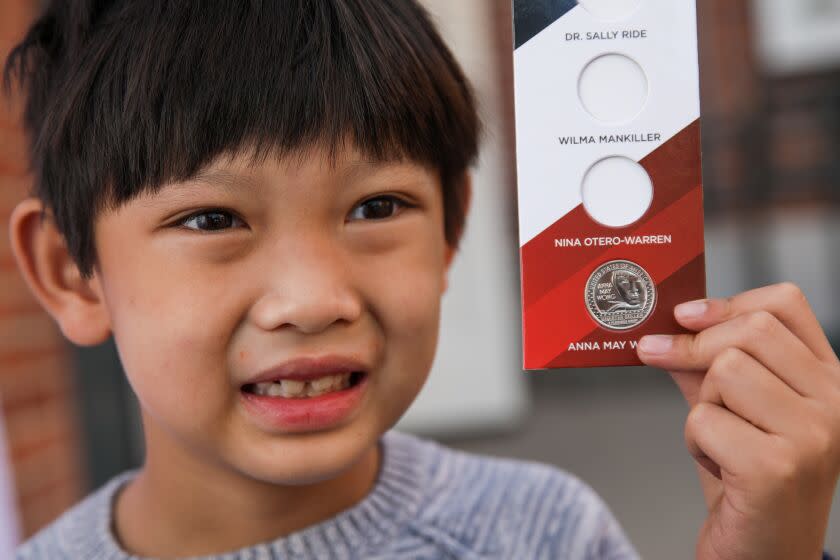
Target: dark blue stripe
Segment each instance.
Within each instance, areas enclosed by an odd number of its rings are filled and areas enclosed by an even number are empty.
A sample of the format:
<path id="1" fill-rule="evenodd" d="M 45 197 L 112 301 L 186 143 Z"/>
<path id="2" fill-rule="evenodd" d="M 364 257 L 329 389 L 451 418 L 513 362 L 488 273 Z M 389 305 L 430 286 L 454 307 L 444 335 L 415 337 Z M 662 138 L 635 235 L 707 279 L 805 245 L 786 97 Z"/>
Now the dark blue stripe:
<path id="1" fill-rule="evenodd" d="M 578 0 L 513 0 L 514 26 L 514 32 L 515 50 L 564 15 L 578 4 Z"/>

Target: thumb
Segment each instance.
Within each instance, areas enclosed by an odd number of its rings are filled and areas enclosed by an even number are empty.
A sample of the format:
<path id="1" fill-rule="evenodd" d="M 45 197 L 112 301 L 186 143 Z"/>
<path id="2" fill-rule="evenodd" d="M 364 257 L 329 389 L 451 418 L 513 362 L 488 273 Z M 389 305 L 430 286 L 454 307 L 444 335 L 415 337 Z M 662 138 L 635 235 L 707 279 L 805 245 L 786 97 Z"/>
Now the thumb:
<path id="1" fill-rule="evenodd" d="M 706 372 L 698 371 L 667 371 L 678 387 L 691 409 L 697 403 L 699 398 L 700 390 Z"/>

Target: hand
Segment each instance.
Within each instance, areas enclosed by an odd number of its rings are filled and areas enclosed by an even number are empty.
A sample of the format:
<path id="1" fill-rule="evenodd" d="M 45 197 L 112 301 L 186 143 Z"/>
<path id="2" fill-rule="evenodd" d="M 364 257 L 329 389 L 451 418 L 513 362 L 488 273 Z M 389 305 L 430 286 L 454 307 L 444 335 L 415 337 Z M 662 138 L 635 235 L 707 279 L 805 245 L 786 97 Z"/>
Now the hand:
<path id="1" fill-rule="evenodd" d="M 728 299 L 686 303 L 674 309 L 677 322 L 697 334 L 643 337 L 639 345 L 639 355 L 643 363 L 668 370 L 691 407 L 685 426 L 686 446 L 697 461 L 709 512 L 697 544 L 697 558 L 704 560 L 820 560 L 833 496 L 840 473 L 840 363 L 801 290 L 793 284 L 781 284 L 749 291 Z"/>

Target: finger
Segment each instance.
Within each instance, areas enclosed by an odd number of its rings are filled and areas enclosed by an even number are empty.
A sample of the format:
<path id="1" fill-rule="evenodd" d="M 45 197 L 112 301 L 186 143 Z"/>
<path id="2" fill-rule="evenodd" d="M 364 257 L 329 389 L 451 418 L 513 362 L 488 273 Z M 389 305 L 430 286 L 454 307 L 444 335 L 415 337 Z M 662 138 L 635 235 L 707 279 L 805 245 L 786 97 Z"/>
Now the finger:
<path id="1" fill-rule="evenodd" d="M 772 313 L 821 360 L 831 363 L 837 363 L 838 359 L 813 311 L 801 289 L 792 283 L 783 283 L 751 290 L 726 299 L 700 300 L 679 305 L 674 309 L 675 317 L 680 324 L 691 330 L 699 331 L 741 315 L 763 310 Z"/>
<path id="2" fill-rule="evenodd" d="M 738 316 L 728 321 L 711 327 L 697 334 L 644 337 L 639 341 L 638 352 L 640 359 L 648 365 L 676 371 L 707 371 L 715 358 L 728 348 L 736 347 L 752 356 L 796 391 L 805 396 L 814 397 L 831 388 L 834 381 L 828 373 L 828 367 L 816 358 L 809 348 L 773 315 L 764 310 Z"/>
<path id="3" fill-rule="evenodd" d="M 706 402 L 724 407 L 765 432 L 780 435 L 793 435 L 800 424 L 799 420 L 808 414 L 801 397 L 769 370 L 751 356 L 736 348 L 730 348 L 721 353 L 714 361 L 705 377 L 699 393 L 699 402 Z"/>
<path id="4" fill-rule="evenodd" d="M 686 421 L 685 434 L 686 445 L 690 453 L 704 468 L 710 459 L 720 471 L 722 477 L 728 475 L 739 477 L 749 474 L 763 453 L 772 446 L 772 437 L 725 408 L 709 403 L 700 403 L 693 408 Z"/>
<path id="5" fill-rule="evenodd" d="M 700 391 L 705 373 L 700 371 L 667 371 L 677 385 L 680 391 L 684 397 L 689 407 L 692 407 L 698 402 Z"/>

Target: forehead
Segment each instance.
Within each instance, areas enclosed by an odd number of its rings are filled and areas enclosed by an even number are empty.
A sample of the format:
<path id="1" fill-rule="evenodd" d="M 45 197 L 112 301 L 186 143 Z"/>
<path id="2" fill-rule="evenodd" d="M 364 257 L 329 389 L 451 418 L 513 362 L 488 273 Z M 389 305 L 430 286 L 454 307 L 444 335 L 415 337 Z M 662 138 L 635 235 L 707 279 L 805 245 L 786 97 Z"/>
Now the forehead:
<path id="1" fill-rule="evenodd" d="M 255 194 L 277 183 L 300 182 L 311 188 L 316 187 L 339 188 L 361 182 L 374 180 L 390 183 L 409 183 L 428 188 L 437 188 L 439 183 L 437 171 L 426 165 L 407 159 L 378 160 L 355 149 L 347 149 L 333 153 L 321 148 L 315 147 L 291 153 L 257 153 L 252 150 L 218 156 L 192 176 L 186 179 L 166 182 L 153 192 L 151 198 L 188 196 L 192 191 L 209 189 L 230 195 L 248 193 Z"/>

